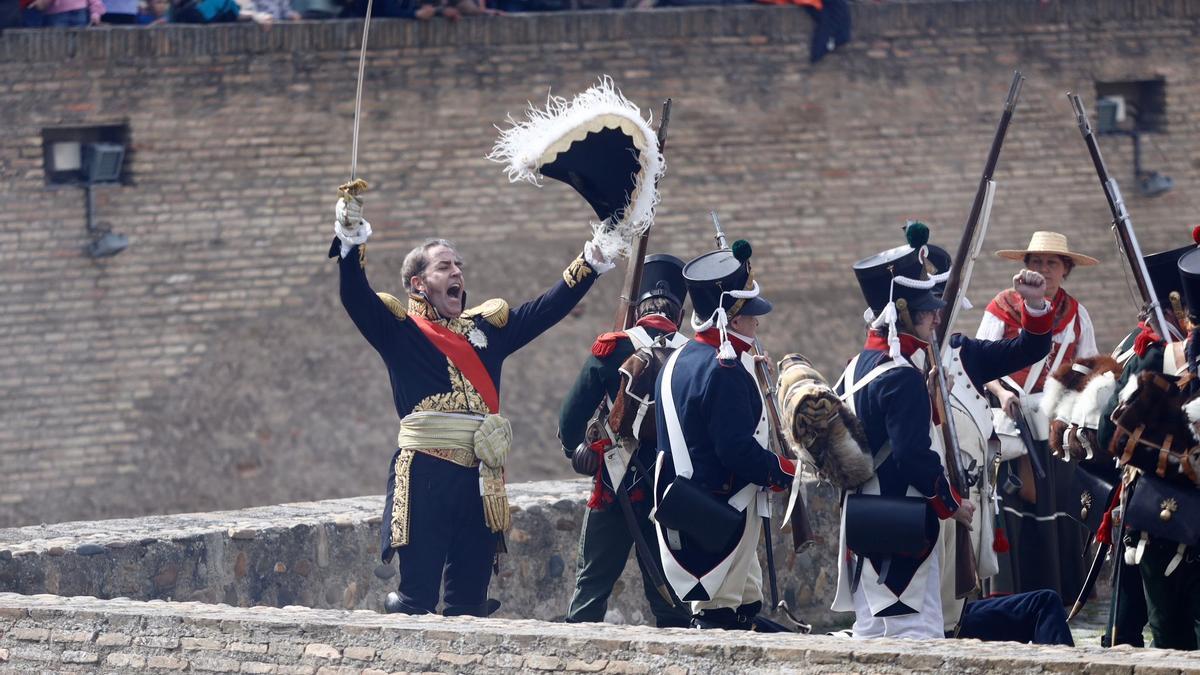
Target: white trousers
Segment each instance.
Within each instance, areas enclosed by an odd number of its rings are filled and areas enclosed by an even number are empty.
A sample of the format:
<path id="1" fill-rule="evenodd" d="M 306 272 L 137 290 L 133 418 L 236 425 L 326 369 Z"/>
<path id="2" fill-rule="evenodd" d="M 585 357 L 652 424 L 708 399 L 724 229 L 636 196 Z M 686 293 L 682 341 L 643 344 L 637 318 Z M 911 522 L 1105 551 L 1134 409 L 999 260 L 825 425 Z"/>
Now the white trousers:
<path id="1" fill-rule="evenodd" d="M 736 608 L 745 604 L 762 601 L 762 572 L 757 552 L 763 521 L 752 504 L 745 509 L 746 523 L 744 533 L 732 555 L 731 567 L 720 585 L 708 601 L 691 601 L 691 609 L 694 614 L 704 610 L 724 608 Z"/>
<path id="2" fill-rule="evenodd" d="M 893 617 L 874 617 L 871 612 L 861 587 L 852 594 L 856 618 L 853 628 L 853 637 L 866 639 L 883 637 L 917 639 L 941 639 L 945 638 L 941 596 L 941 583 L 940 566 L 942 557 L 941 552 L 942 547 L 939 541 L 925 563 L 931 566 L 929 572 L 925 577 L 924 602 L 924 610 L 916 613 Z M 863 564 L 870 565 L 868 560 Z"/>

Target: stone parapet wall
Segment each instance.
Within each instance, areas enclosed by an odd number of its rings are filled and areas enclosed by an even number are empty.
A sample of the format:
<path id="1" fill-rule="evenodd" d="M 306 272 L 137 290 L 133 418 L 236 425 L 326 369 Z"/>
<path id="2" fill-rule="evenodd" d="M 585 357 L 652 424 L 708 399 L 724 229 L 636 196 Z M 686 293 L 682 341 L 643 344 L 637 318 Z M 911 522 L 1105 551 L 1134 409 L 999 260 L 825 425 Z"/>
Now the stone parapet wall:
<path id="1" fill-rule="evenodd" d="M 1129 651 L 961 641 L 854 640 L 824 636 L 774 635 L 712 631 L 464 618 L 386 616 L 367 611 L 215 607 L 199 604 L 0 594 L 0 671 L 232 672 L 319 675 L 349 673 L 430 672 L 482 674 L 553 672 L 685 675 L 711 673 L 912 673 L 916 672 L 1036 674 L 1049 673 L 1176 675 L 1196 670 L 1197 659 L 1186 653 L 1161 650 Z"/>
<path id="2" fill-rule="evenodd" d="M 381 496 L 254 508 L 236 511 L 61 524 L 0 530 L 0 592 L 221 603 L 233 606 L 302 606 L 382 611 L 383 596 L 397 586 L 396 564 L 383 565 L 379 557 Z M 514 526 L 507 536 L 509 554 L 503 555 L 490 594 L 503 603 L 499 616 L 554 621 L 564 618 L 574 586 L 578 542 L 588 489 L 585 480 L 510 485 Z M 777 532 L 774 540 L 782 595 L 806 620 L 825 627 L 846 619 L 829 611 L 835 580 L 832 573 L 838 526 L 831 491 L 809 484 L 809 502 L 818 543 L 800 554 L 790 553 L 790 536 Z M 630 561 L 611 601 L 609 621 L 619 623 L 652 623 L 636 564 Z"/>

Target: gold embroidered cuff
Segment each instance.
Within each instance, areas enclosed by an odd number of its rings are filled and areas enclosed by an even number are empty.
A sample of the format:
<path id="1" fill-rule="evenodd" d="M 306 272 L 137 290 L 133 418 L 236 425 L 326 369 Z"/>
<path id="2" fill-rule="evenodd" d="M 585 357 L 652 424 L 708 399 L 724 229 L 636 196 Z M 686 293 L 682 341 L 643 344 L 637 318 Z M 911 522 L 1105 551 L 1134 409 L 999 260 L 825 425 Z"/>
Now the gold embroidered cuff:
<path id="1" fill-rule="evenodd" d="M 564 281 L 569 287 L 573 288 L 580 282 L 593 273 L 593 269 L 587 263 L 581 255 L 573 261 L 563 272 L 563 277 Z"/>

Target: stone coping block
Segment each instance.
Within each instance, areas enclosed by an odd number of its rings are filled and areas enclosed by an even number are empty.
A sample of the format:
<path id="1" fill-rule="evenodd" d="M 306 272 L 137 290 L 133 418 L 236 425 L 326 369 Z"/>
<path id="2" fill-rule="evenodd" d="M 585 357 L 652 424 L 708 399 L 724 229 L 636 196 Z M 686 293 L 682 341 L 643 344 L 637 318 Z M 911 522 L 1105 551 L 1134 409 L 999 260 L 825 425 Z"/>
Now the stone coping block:
<path id="1" fill-rule="evenodd" d="M 116 669 L 125 672 L 156 670 L 269 673 L 374 673 L 401 672 L 508 673 L 546 671 L 621 673 L 885 673 L 946 672 L 1176 674 L 1200 669 L 1200 657 L 1178 651 L 1054 647 L 961 640 L 912 641 L 883 639 L 870 641 L 819 635 L 780 635 L 587 624 L 556 624 L 527 620 L 392 616 L 366 611 L 318 610 L 303 608 L 236 608 L 224 605 L 0 594 L 0 671 Z"/>
<path id="2" fill-rule="evenodd" d="M 710 36 L 788 38 L 811 33 L 813 23 L 806 13 L 786 7 L 724 6 L 662 9 L 648 12 L 592 11 L 525 13 L 460 23 L 373 19 L 369 43 L 372 49 L 423 48 L 605 42 L 617 39 L 664 40 Z M 90 60 L 143 56 L 176 57 L 277 52 L 312 52 L 358 50 L 362 24 L 357 19 L 276 23 L 268 31 L 250 23 L 207 26 L 176 24 L 146 29 L 5 30 L 0 36 L 0 57 L 10 61 L 37 63 L 47 60 Z M 1130 23 L 1147 20 L 1175 19 L 1190 20 L 1200 17 L 1200 4 L 1191 0 L 1160 1 L 1138 0 L 1008 0 L 1001 2 L 964 2 L 960 0 L 926 0 L 896 3 L 855 2 L 851 6 L 855 40 L 867 40 L 891 33 L 965 30 L 975 33 L 1002 33 L 1036 27 L 1088 26 L 1103 21 Z"/>
<path id="3" fill-rule="evenodd" d="M 219 603 L 235 606 L 300 606 L 382 611 L 382 599 L 399 582 L 396 563 L 383 564 L 379 556 L 382 495 L 344 499 L 296 503 L 228 511 L 53 524 L 0 530 L 0 592 Z M 490 593 L 503 603 L 500 616 L 560 621 L 565 615 L 574 587 L 579 537 L 591 482 L 582 479 L 514 484 L 509 486 L 513 523 Z M 810 483 L 805 485 L 817 543 L 801 553 L 792 552 L 790 536 L 773 527 L 780 595 L 811 624 L 833 627 L 850 615 L 829 612 L 836 581 L 833 564 L 837 535 L 836 491 Z M 616 623 L 652 623 L 636 564 L 630 560 L 610 599 L 608 621 Z M 783 512 L 782 496 L 774 496 L 775 513 Z"/>

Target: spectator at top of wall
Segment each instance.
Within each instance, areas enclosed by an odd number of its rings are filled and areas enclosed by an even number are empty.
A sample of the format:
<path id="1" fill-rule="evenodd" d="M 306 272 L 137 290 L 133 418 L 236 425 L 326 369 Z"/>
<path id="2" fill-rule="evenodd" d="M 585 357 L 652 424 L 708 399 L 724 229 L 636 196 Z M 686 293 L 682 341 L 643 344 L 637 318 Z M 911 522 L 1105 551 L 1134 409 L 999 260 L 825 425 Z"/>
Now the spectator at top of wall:
<path id="1" fill-rule="evenodd" d="M 308 20 L 316 20 L 336 18 L 341 11 L 341 5 L 333 0 L 293 0 L 292 8 L 300 14 L 301 18 Z"/>
<path id="2" fill-rule="evenodd" d="M 243 10 L 249 10 L 264 15 L 256 20 L 265 21 L 291 21 L 300 19 L 300 14 L 293 9 L 290 0 L 240 0 Z"/>
<path id="3" fill-rule="evenodd" d="M 175 0 L 170 15 L 170 21 L 180 23 L 229 23 L 239 21 L 253 21 L 257 23 L 269 23 L 274 20 L 272 15 L 257 9 L 254 0 Z"/>
<path id="4" fill-rule="evenodd" d="M 100 18 L 103 23 L 115 25 L 133 25 L 137 23 L 137 16 L 139 8 L 139 0 L 104 0 L 106 11 Z"/>
<path id="5" fill-rule="evenodd" d="M 170 21 L 171 0 L 146 0 L 141 7 L 137 19 L 137 23 L 141 25 L 147 25 L 162 24 Z"/>
<path id="6" fill-rule="evenodd" d="M 101 16 L 106 12 L 103 0 L 31 0 L 23 9 L 22 20 L 24 27 L 82 27 L 99 25 Z"/>
<path id="7" fill-rule="evenodd" d="M 428 20 L 438 15 L 456 22 L 461 16 L 486 15 L 496 15 L 502 12 L 485 7 L 476 0 L 375 0 L 372 6 L 372 17 L 406 18 L 421 20 Z M 344 7 L 340 17 L 347 18 L 362 17 L 366 15 L 367 0 L 342 0 Z"/>

